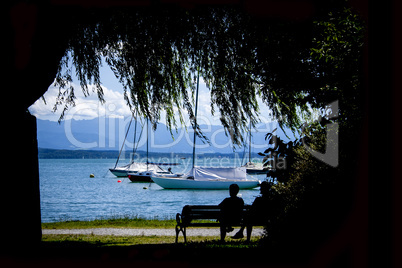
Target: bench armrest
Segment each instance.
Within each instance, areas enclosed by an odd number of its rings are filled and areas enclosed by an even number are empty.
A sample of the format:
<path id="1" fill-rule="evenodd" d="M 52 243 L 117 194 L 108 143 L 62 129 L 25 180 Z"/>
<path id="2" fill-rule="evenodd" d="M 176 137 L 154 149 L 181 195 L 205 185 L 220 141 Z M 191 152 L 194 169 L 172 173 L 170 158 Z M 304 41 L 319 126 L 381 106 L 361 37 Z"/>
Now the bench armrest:
<path id="1" fill-rule="evenodd" d="M 177 225 L 182 225 L 183 221 L 182 220 L 182 215 L 179 213 L 176 214 L 176 219 Z"/>

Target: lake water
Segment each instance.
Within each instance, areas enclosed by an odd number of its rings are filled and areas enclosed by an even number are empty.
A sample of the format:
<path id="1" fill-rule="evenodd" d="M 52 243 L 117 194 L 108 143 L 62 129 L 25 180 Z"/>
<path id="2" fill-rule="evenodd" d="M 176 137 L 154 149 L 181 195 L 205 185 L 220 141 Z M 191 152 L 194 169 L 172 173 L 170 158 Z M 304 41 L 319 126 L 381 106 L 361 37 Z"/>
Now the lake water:
<path id="1" fill-rule="evenodd" d="M 117 178 L 107 170 L 114 167 L 115 160 L 111 159 L 39 159 L 41 211 L 42 222 L 51 222 L 65 220 L 87 220 L 99 218 L 105 218 L 129 216 L 129 217 L 138 216 L 146 218 L 174 218 L 175 214 L 181 212 L 183 205 L 213 205 L 218 204 L 229 195 L 227 190 L 166 190 L 153 183 L 133 183 L 127 178 Z M 259 192 L 259 188 L 248 190 L 241 190 L 240 193 L 246 204 L 251 204 Z M 184 172 L 188 167 L 188 159 L 180 160 L 182 165 L 172 167 L 172 172 Z M 235 159 L 227 159 L 223 161 L 216 161 L 208 164 L 219 165 L 233 166 Z M 261 180 L 266 179 L 265 175 L 254 176 Z M 204 164 L 206 159 L 202 160 L 196 163 Z M 95 178 L 89 178 L 91 173 L 95 174 Z M 129 162 L 125 160 L 119 166 Z M 118 184 L 118 180 L 123 181 Z"/>

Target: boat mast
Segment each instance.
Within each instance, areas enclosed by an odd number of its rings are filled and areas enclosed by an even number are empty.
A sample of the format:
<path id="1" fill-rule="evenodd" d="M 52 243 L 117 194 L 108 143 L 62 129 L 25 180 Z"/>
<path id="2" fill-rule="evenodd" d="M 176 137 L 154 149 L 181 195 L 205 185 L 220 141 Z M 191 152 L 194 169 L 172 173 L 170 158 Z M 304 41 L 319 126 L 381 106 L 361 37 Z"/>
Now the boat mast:
<path id="1" fill-rule="evenodd" d="M 134 163 L 135 155 L 136 151 L 136 147 L 135 144 L 136 140 L 137 124 L 137 118 L 138 112 L 136 109 L 135 120 L 134 136 L 133 141 L 133 146 L 132 159 L 132 163 Z"/>
<path id="2" fill-rule="evenodd" d="M 119 153 L 117 160 L 115 164 L 115 167 L 113 168 L 116 168 L 120 157 L 123 149 L 124 147 L 125 141 L 127 137 L 129 131 L 133 118 L 133 116 L 132 116 L 127 130 L 125 136 L 124 140 Z"/>
<path id="3" fill-rule="evenodd" d="M 193 155 L 192 168 L 194 168 L 195 164 L 195 152 L 196 134 L 196 130 L 197 116 L 198 104 L 198 100 L 199 82 L 199 68 L 197 68 L 197 73 L 198 71 L 197 78 L 197 85 L 196 92 L 195 109 L 195 120 L 193 130 L 194 130 L 193 143 Z"/>
<path id="4" fill-rule="evenodd" d="M 249 129 L 249 161 L 247 162 L 251 162 L 251 137 L 252 139 L 251 134 L 251 120 L 250 118 Z"/>
<path id="5" fill-rule="evenodd" d="M 148 118 L 146 118 L 146 125 L 147 129 L 146 134 L 147 138 L 146 141 L 147 141 L 146 145 L 146 149 L 147 163 L 147 172 L 148 170 L 148 162 L 149 164 L 148 157 L 148 127 L 149 129 L 148 124 Z"/>

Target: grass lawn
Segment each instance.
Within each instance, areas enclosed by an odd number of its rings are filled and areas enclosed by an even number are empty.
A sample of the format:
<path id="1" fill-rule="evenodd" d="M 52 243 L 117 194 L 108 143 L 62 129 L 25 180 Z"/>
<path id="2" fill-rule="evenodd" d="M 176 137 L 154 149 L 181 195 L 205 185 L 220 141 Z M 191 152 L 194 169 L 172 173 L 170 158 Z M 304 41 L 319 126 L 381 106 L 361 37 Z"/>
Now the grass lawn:
<path id="1" fill-rule="evenodd" d="M 148 244 L 175 244 L 175 236 L 134 236 L 92 235 L 77 235 L 73 234 L 65 235 L 55 235 L 42 235 L 42 243 L 62 247 L 77 246 L 94 247 L 123 246 L 128 246 Z M 234 240 L 229 237 L 226 238 L 225 243 L 221 244 L 218 237 L 192 236 L 187 238 L 187 246 L 191 247 L 196 245 L 209 248 L 214 247 L 225 247 L 246 248 L 255 247 L 258 241 L 258 237 L 252 237 L 251 243 L 246 244 L 244 239 L 240 240 Z M 181 237 L 178 245 L 183 245 L 183 238 Z"/>
<path id="2" fill-rule="evenodd" d="M 42 235 L 42 242 L 52 244 L 56 246 L 58 244 L 61 246 L 77 245 L 80 243 L 85 244 L 89 247 L 119 246 L 127 246 L 143 244 L 167 244 L 175 242 L 175 237 L 169 236 L 119 236 L 107 235 L 103 236 L 97 235 L 58 235 L 60 234 L 54 235 Z"/>
<path id="3" fill-rule="evenodd" d="M 169 266 L 173 263 L 181 263 L 187 265 L 202 265 L 209 266 L 213 264 L 226 265 L 231 264 L 246 267 L 253 265 L 259 265 L 263 257 L 267 254 L 258 237 L 252 237 L 251 243 L 246 243 L 245 239 L 233 240 L 228 236 L 224 243 L 220 242 L 219 236 L 206 237 L 202 236 L 195 236 L 187 237 L 187 243 L 183 243 L 183 237 L 179 237 L 179 243 L 175 244 L 175 236 L 128 236 L 98 235 L 90 234 L 86 235 L 66 234 L 43 234 L 39 250 L 31 256 L 38 262 L 53 263 L 57 266 L 63 264 L 78 268 L 77 263 L 87 264 L 93 262 L 101 266 L 109 267 L 112 262 L 123 263 L 140 266 L 151 267 Z M 114 218 L 112 219 L 98 219 L 90 221 L 67 221 L 51 223 L 42 223 L 42 229 L 67 229 L 102 228 L 174 228 L 176 224 L 175 219 L 156 219 L 126 218 Z"/>
<path id="4" fill-rule="evenodd" d="M 183 243 L 183 237 L 179 237 L 179 243 L 175 244 L 175 236 L 128 236 L 68 234 L 43 234 L 39 252 L 33 256 L 41 260 L 55 260 L 63 262 L 70 259 L 74 261 L 78 260 L 93 261 L 112 260 L 135 262 L 157 263 L 161 261 L 191 263 L 196 264 L 222 262 L 230 262 L 248 264 L 258 262 L 262 253 L 258 237 L 252 237 L 251 243 L 245 243 L 245 239 L 233 240 L 228 236 L 224 243 L 219 242 L 219 236 L 206 237 L 202 236 L 195 236 L 187 237 L 187 243 Z M 95 228 L 174 228 L 177 222 L 172 219 L 154 219 L 150 220 L 138 218 L 116 218 L 112 219 L 99 219 L 91 221 L 68 221 L 42 224 L 43 229 L 70 229 Z"/>
<path id="5" fill-rule="evenodd" d="M 244 239 L 240 241 L 228 238 L 224 243 L 220 243 L 219 237 L 188 237 L 188 243 L 181 242 L 175 245 L 175 236 L 108 236 L 86 235 L 43 235 L 40 247 L 31 257 L 37 264 L 41 264 L 42 261 L 50 267 L 49 263 L 55 266 L 64 265 L 63 267 L 91 267 L 92 263 L 97 267 L 109 267 L 115 264 L 115 267 L 144 267 L 148 268 L 155 267 L 177 267 L 172 264 L 180 264 L 179 267 L 203 266 L 208 267 L 212 264 L 226 264 L 231 263 L 243 267 L 250 267 L 250 264 L 259 264 L 262 256 L 266 253 L 264 249 L 260 247 L 258 239 L 254 237 L 251 243 L 246 244 Z"/>
<path id="6" fill-rule="evenodd" d="M 42 243 L 52 244 L 55 246 L 69 246 L 82 244 L 88 247 L 97 247 L 120 246 L 128 246 L 150 244 L 175 244 L 175 236 L 124 236 L 102 235 L 62 235 L 56 234 L 58 235 L 42 235 Z M 187 238 L 187 245 L 194 245 L 198 244 L 210 247 L 251 247 L 255 246 L 259 239 L 255 237 L 252 238 L 251 243 L 246 244 L 244 239 L 242 240 L 234 240 L 230 238 L 226 238 L 226 243 L 223 244 L 219 242 L 219 237 L 192 236 Z M 183 238 L 179 239 L 179 244 L 183 244 Z"/>
<path id="7" fill-rule="evenodd" d="M 131 218 L 127 217 L 121 218 L 98 219 L 87 221 L 65 221 L 46 223 L 42 223 L 42 229 L 74 229 L 97 228 L 154 228 L 158 228 L 174 229 L 176 225 L 176 219 L 161 219 L 157 218 L 151 219 L 146 219 L 138 217 Z M 199 222 L 213 222 L 215 221 L 201 220 Z"/>
<path id="8" fill-rule="evenodd" d="M 74 229 L 97 228 L 165 228 L 169 229 L 171 228 L 175 228 L 176 224 L 176 220 L 172 219 L 157 219 L 159 218 L 151 219 L 146 219 L 137 217 L 133 218 L 125 218 L 118 218 L 102 219 L 98 219 L 87 221 L 66 221 L 47 223 L 42 223 L 42 229 Z"/>
<path id="9" fill-rule="evenodd" d="M 81 235 L 71 234 L 44 234 L 42 237 L 42 242 L 55 245 L 66 246 L 77 245 L 79 244 L 91 247 L 123 246 L 149 244 L 167 244 L 175 242 L 175 236 L 124 236 L 102 235 L 96 235 L 92 234 L 88 235 L 80 234 Z M 76 229 L 99 228 L 143 228 L 174 229 L 176 225 L 176 220 L 172 219 L 146 219 L 137 217 L 133 218 L 125 217 L 123 218 L 97 219 L 89 221 L 65 221 L 49 223 L 42 223 L 42 229 Z M 243 240 L 232 240 L 229 235 L 225 240 L 230 242 L 226 244 L 219 243 L 219 237 L 192 236 L 188 238 L 188 244 L 194 243 L 209 244 L 209 246 L 215 245 L 224 246 L 237 245 L 235 246 L 245 245 Z M 254 237 L 250 245 L 254 244 L 259 239 Z M 179 242 L 183 242 L 183 237 L 179 237 Z M 214 222 L 212 221 L 202 220 L 205 222 Z"/>

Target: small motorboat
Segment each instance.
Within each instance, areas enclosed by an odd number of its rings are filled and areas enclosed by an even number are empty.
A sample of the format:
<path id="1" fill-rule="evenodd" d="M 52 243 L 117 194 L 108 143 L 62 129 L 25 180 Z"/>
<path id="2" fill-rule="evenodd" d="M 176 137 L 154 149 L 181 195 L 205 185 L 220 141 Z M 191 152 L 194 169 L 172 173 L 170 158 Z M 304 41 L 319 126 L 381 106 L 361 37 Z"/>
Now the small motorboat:
<path id="1" fill-rule="evenodd" d="M 164 176 L 171 175 L 172 173 L 169 167 L 168 172 L 157 165 L 153 164 L 149 164 L 144 163 L 145 169 L 146 170 L 138 171 L 131 171 L 127 173 L 128 178 L 133 182 L 153 182 L 151 177 L 154 176 Z"/>
<path id="2" fill-rule="evenodd" d="M 151 178 L 152 174 L 153 174 L 152 171 L 146 171 L 142 172 L 136 172 L 128 173 L 128 178 L 133 182 L 153 182 Z"/>
<path id="3" fill-rule="evenodd" d="M 268 168 L 264 168 L 261 163 L 261 165 L 256 165 L 255 163 L 251 162 L 247 162 L 246 164 L 241 166 L 246 168 L 246 173 L 249 174 L 253 174 L 255 175 L 260 174 L 267 174 L 268 170 Z"/>

